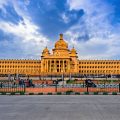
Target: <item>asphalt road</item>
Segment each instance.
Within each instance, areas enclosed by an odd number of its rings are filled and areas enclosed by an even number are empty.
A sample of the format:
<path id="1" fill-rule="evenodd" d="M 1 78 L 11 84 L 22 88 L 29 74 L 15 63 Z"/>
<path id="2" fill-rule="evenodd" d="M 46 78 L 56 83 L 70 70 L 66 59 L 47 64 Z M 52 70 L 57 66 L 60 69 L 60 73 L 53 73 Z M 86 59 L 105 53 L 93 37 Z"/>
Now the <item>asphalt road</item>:
<path id="1" fill-rule="evenodd" d="M 120 96 L 96 95 L 79 95 L 81 96 L 73 95 L 64 95 L 56 96 L 58 95 L 48 96 L 47 95 L 41 96 L 4 96 L 0 95 L 0 120 L 120 120 Z"/>

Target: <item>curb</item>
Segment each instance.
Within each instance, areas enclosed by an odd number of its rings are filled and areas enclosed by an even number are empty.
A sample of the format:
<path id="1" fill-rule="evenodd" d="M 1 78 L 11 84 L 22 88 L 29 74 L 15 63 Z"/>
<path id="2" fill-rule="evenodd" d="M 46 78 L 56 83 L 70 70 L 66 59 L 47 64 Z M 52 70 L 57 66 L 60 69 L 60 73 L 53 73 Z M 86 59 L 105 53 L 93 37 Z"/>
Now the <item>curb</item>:
<path id="1" fill-rule="evenodd" d="M 55 93 L 57 92 L 53 93 L 49 92 L 50 93 L 21 93 L 23 94 L 19 93 L 13 93 L 15 92 L 10 93 L 6 92 L 2 92 L 1 94 L 0 92 L 0 95 L 120 95 L 120 93 L 116 92 L 108 93 L 110 92 L 73 92 L 69 93 L 63 92 L 59 92 Z"/>

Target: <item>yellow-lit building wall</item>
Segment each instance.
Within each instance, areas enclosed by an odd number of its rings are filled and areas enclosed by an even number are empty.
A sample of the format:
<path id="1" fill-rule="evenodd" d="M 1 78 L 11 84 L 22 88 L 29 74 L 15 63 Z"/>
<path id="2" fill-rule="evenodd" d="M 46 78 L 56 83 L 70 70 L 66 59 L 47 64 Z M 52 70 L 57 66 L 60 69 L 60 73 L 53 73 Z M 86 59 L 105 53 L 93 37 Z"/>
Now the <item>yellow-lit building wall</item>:
<path id="1" fill-rule="evenodd" d="M 115 75 L 120 74 L 120 60 L 79 60 L 79 73 L 82 74 L 93 74 L 97 75 L 101 74 L 106 75 L 110 74 L 113 75 L 113 74 Z"/>
<path id="2" fill-rule="evenodd" d="M 74 71 L 82 75 L 88 75 L 92 74 L 97 75 L 101 74 L 105 75 L 112 74 L 110 75 L 115 75 L 120 74 L 120 60 L 79 60 L 78 65 L 78 71 Z M 42 71 L 41 73 L 41 61 L 39 60 L 11 60 L 13 59 L 9 60 L 5 60 L 3 59 L 1 60 L 0 61 L 0 74 L 17 74 L 34 75 L 39 75 L 43 73 Z M 47 74 L 51 74 L 52 73 L 51 71 L 47 71 Z M 63 65 L 62 68 L 59 69 L 63 69 Z M 69 66 L 64 66 L 67 67 Z M 57 71 L 56 72 L 57 74 Z"/>
<path id="3" fill-rule="evenodd" d="M 41 65 L 40 67 L 41 63 L 40 65 L 40 60 L 19 60 L 9 59 L 7 60 L 3 59 L 1 60 L 0 61 L 0 74 L 18 74 L 33 75 L 39 75 L 40 73 Z"/>

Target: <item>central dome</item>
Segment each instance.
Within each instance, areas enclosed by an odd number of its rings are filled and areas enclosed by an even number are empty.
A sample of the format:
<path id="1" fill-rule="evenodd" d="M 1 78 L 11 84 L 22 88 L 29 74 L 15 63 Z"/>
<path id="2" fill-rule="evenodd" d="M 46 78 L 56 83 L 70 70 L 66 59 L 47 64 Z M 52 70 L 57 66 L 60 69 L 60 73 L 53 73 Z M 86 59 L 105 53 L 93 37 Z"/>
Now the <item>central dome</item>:
<path id="1" fill-rule="evenodd" d="M 60 38 L 59 39 L 55 44 L 55 49 L 61 49 L 62 48 L 63 49 L 67 49 L 68 48 L 68 44 L 63 40 L 63 34 L 60 34 Z"/>

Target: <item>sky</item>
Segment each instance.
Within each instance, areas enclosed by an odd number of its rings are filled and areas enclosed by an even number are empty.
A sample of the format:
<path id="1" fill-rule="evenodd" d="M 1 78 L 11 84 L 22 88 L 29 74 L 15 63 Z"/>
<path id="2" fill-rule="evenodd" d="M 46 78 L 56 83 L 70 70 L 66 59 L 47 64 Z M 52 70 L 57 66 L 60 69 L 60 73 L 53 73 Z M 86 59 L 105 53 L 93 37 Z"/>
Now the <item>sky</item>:
<path id="1" fill-rule="evenodd" d="M 65 41 L 68 43 L 70 50 L 74 46 L 76 49 L 80 60 L 81 59 L 120 59 L 120 0 L 0 0 L 0 59 L 40 59 L 42 50 L 47 46 L 51 52 L 54 47 L 54 43 L 59 39 L 59 33 L 63 33 Z"/>

